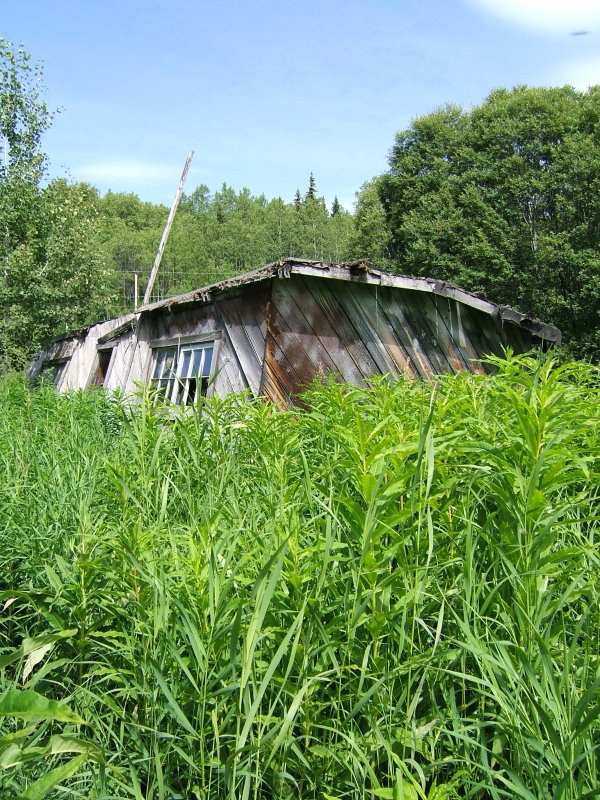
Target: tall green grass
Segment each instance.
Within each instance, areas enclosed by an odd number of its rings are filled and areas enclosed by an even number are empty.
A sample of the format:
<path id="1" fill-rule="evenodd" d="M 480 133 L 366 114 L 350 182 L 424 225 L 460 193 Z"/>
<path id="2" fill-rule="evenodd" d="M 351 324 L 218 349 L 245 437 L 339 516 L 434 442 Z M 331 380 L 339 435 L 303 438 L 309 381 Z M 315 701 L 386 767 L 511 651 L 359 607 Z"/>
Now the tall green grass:
<path id="1" fill-rule="evenodd" d="M 48 387 L 30 393 L 18 380 L 0 385 L 0 656 L 19 647 L 24 637 L 55 636 L 24 678 L 25 658 L 0 669 L 0 694 L 19 686 L 69 704 L 89 724 L 84 733 L 105 755 L 85 761 L 65 785 L 63 797 L 148 799 L 186 798 L 505 798 L 572 800 L 599 796 L 600 694 L 598 498 L 599 458 L 598 372 L 594 367 L 510 356 L 491 378 L 463 374 L 426 383 L 382 380 L 363 390 L 330 382 L 309 389 L 302 408 L 279 411 L 259 401 L 238 397 L 208 400 L 197 413 L 176 413 L 143 401 L 133 409 L 101 394 L 58 396 Z M 40 776 L 37 768 L 0 772 L 0 786 L 24 788 Z M 62 763 L 58 753 L 48 758 L 47 769 Z"/>

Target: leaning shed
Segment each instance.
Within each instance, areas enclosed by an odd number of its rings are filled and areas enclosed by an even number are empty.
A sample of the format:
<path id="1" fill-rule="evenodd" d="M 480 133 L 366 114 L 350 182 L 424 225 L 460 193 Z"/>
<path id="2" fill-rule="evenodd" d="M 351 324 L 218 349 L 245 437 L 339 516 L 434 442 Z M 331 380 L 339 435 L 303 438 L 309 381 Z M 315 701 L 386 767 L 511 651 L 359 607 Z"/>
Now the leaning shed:
<path id="1" fill-rule="evenodd" d="M 467 370 L 484 373 L 489 367 L 481 360 L 490 354 L 501 355 L 506 347 L 520 353 L 561 341 L 559 329 L 441 281 L 386 273 L 372 268 L 365 262 L 334 264 L 290 258 L 203 288 L 142 307 L 137 313 L 95 325 L 59 340 L 32 365 L 31 375 L 58 367 L 54 376 L 60 389 L 76 388 L 96 383 L 133 393 L 140 384 L 152 384 L 169 402 L 192 403 L 199 395 L 224 394 L 245 389 L 276 402 L 287 403 L 319 374 L 330 374 L 347 383 L 364 384 L 372 375 L 400 375 L 425 379 L 436 374 Z"/>

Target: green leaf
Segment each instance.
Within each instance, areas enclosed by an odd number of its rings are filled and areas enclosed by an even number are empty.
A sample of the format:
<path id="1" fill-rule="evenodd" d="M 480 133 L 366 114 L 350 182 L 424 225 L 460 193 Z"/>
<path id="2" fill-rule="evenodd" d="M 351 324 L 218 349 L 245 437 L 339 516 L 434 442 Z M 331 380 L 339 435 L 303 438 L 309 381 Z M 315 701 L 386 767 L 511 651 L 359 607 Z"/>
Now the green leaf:
<path id="1" fill-rule="evenodd" d="M 77 633 L 77 629 L 67 629 L 56 633 L 46 634 L 31 638 L 27 637 L 23 639 L 21 646 L 12 652 L 0 657 L 0 669 L 25 657 L 32 659 L 32 663 L 27 673 L 28 674 L 36 663 L 44 657 L 49 651 L 54 643 L 60 640 L 73 637 Z M 43 651 L 42 656 L 36 660 L 38 651 Z"/>
<path id="2" fill-rule="evenodd" d="M 5 747 L 2 746 L 2 740 L 0 740 L 0 770 L 4 770 L 22 763 L 22 757 L 21 746 L 13 742 L 8 743 Z"/>
<path id="3" fill-rule="evenodd" d="M 66 780 L 78 771 L 87 758 L 85 753 L 80 755 L 68 762 L 53 769 L 44 776 L 35 782 L 25 791 L 18 795 L 17 800 L 41 800 L 46 797 L 50 790 Z"/>
<path id="4" fill-rule="evenodd" d="M 76 724 L 85 724 L 85 721 L 65 704 L 55 700 L 49 699 L 34 691 L 13 689 L 5 693 L 0 699 L 0 717 L 10 716 L 29 721 L 55 721 Z"/>
<path id="5" fill-rule="evenodd" d="M 75 753 L 86 754 L 91 758 L 99 763 L 104 763 L 104 757 L 102 749 L 92 742 L 78 737 L 62 734 L 56 734 L 50 738 L 49 754 L 56 755 L 64 753 Z"/>

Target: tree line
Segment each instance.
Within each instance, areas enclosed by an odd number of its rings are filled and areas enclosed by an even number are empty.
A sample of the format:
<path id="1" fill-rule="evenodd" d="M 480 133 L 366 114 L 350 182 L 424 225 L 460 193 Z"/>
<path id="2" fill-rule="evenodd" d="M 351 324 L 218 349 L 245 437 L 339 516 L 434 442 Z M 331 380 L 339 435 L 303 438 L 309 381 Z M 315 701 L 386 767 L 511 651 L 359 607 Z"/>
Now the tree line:
<path id="1" fill-rule="evenodd" d="M 280 197 L 268 201 L 264 195 L 254 196 L 246 187 L 239 192 L 225 184 L 214 194 L 203 184 L 182 198 L 162 262 L 155 291 L 161 297 L 190 290 L 290 255 L 332 261 L 344 260 L 349 253 L 354 228 L 353 216 L 334 202 L 329 211 L 324 200 L 316 195 L 315 182 L 312 175 L 304 197 L 298 192 L 293 202 L 286 202 Z M 113 271 L 115 282 L 125 290 L 115 301 L 129 308 L 134 300 L 133 274 L 137 274 L 139 282 L 145 284 L 168 213 L 168 208 L 140 201 L 136 195 L 108 192 L 96 201 L 99 214 L 99 233 L 103 255 Z"/>
<path id="2" fill-rule="evenodd" d="M 370 180 L 358 191 L 354 214 L 342 208 L 337 200 L 328 209 L 311 173 L 306 191 L 287 201 L 224 186 L 213 192 L 203 184 L 182 198 L 154 291 L 161 297 L 187 291 L 288 256 L 335 261 L 370 258 L 375 266 L 395 272 L 443 279 L 561 327 L 570 356 L 599 359 L 600 345 L 600 86 L 583 93 L 569 87 L 542 89 L 519 87 L 494 91 L 481 105 L 469 111 L 450 105 L 414 120 L 409 128 L 397 134 L 386 173 Z M 93 186 L 58 179 L 46 184 L 47 160 L 40 142 L 54 115 L 44 104 L 39 70 L 25 51 L 0 38 L 0 362 L 2 369 L 20 368 L 53 337 L 85 323 L 131 310 L 147 281 L 169 208 L 143 201 L 134 194 L 108 192 L 102 196 Z"/>

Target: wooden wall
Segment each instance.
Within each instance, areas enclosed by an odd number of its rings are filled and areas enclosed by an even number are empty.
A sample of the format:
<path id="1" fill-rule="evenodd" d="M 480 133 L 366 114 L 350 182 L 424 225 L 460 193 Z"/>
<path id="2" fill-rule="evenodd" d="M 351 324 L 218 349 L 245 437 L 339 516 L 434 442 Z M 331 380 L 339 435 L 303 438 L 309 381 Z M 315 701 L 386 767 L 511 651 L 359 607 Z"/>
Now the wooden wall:
<path id="1" fill-rule="evenodd" d="M 56 342 L 36 367 L 61 359 L 65 366 L 59 389 L 86 387 L 98 372 L 98 348 L 114 348 L 104 383 L 107 389 L 119 388 L 130 394 L 151 379 L 154 363 L 152 344 L 182 337 L 217 337 L 215 376 L 208 393 L 223 395 L 247 388 L 278 403 L 287 403 L 319 375 L 332 374 L 341 381 L 362 385 L 373 375 L 390 374 L 425 379 L 435 374 L 465 370 L 482 373 L 487 369 L 480 359 L 490 354 L 502 355 L 503 347 L 511 346 L 517 353 L 529 350 L 540 343 L 526 328 L 503 318 L 497 308 L 472 296 L 461 299 L 420 287 L 380 285 L 359 275 L 348 281 L 348 271 L 333 268 L 330 277 L 307 273 L 309 264 L 303 273 L 287 271 L 288 277 L 260 276 L 258 282 L 229 286 L 214 293 L 166 302 L 141 313 L 137 326 L 128 326 L 134 315 L 94 325 L 76 335 Z"/>
<path id="2" fill-rule="evenodd" d="M 216 332 L 220 333 L 215 368 L 215 378 L 209 392 L 221 395 L 249 388 L 255 394 L 259 393 L 265 346 L 267 309 L 270 287 L 270 280 L 253 286 L 245 287 L 210 302 L 198 302 L 185 307 L 175 306 L 171 309 L 163 307 L 142 316 L 138 334 L 134 362 L 126 378 L 124 387 L 127 392 L 134 391 L 137 384 L 149 381 L 153 367 L 152 342 L 178 337 L 205 336 Z"/>
<path id="3" fill-rule="evenodd" d="M 91 325 L 84 335 L 75 335 L 69 339 L 57 342 L 46 357 L 50 360 L 60 357 L 62 351 L 70 344 L 70 358 L 57 387 L 62 391 L 73 390 L 87 387 L 90 383 L 98 364 L 98 356 L 97 349 L 98 339 L 104 336 L 127 321 L 132 315 L 124 315 L 124 316 Z"/>
<path id="4" fill-rule="evenodd" d="M 285 403 L 307 385 L 319 374 L 332 373 L 344 381 L 361 385 L 371 376 L 378 374 L 404 375 L 423 378 L 440 373 L 467 370 L 482 373 L 486 370 L 479 359 L 491 353 L 501 354 L 503 345 L 522 351 L 530 349 L 534 344 L 528 333 L 517 326 L 449 298 L 416 290 L 394 288 L 362 283 L 294 275 L 288 279 L 274 280 L 269 310 L 265 360 L 260 392 L 272 400 Z"/>

